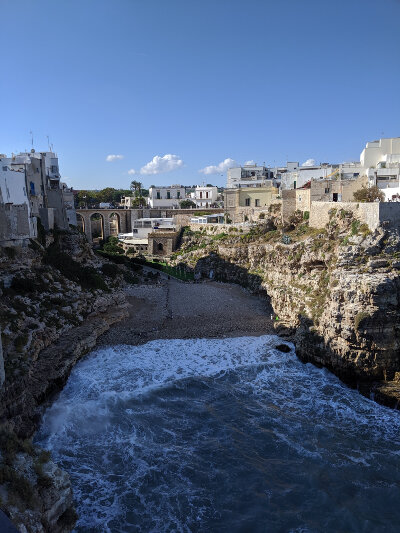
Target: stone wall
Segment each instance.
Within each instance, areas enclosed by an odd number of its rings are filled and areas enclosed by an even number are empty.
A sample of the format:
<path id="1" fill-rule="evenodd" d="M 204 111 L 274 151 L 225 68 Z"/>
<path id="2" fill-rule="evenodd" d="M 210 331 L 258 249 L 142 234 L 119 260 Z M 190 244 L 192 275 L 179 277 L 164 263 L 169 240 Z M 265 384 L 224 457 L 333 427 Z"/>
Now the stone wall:
<path id="1" fill-rule="evenodd" d="M 330 221 L 330 212 L 332 209 L 348 211 L 352 212 L 354 217 L 362 222 L 367 224 L 372 231 L 376 229 L 380 224 L 380 205 L 384 205 L 377 202 L 371 203 L 341 202 L 313 202 L 311 207 L 309 223 L 310 226 L 316 228 L 323 228 Z M 384 210 L 388 217 L 390 212 L 390 219 L 394 221 L 394 211 L 397 211 L 398 215 L 396 216 L 400 217 L 400 204 L 394 203 L 390 205 L 397 206 L 392 212 L 390 209 Z"/>
<path id="2" fill-rule="evenodd" d="M 189 228 L 193 231 L 205 231 L 206 234 L 211 234 L 228 233 L 241 230 L 240 233 L 248 233 L 250 229 L 250 225 L 238 224 L 203 224 L 191 223 Z"/>
<path id="3" fill-rule="evenodd" d="M 296 189 L 290 189 L 286 190 L 282 190 L 281 195 L 282 193 L 282 218 L 284 221 L 288 221 L 290 217 L 296 210 Z"/>
<path id="4" fill-rule="evenodd" d="M 24 240 L 28 242 L 28 238 L 35 236 L 34 234 L 31 235 L 29 214 L 28 210 L 28 206 L 26 203 L 17 205 L 17 204 L 8 203 L 6 204 L 0 204 L 0 242 L 2 246 L 6 246 L 14 244 L 24 244 Z"/>

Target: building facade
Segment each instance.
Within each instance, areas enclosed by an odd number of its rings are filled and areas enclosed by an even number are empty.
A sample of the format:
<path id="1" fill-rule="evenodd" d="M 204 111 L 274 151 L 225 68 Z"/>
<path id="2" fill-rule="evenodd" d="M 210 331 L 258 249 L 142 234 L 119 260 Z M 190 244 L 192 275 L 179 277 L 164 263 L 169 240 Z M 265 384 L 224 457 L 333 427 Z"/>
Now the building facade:
<path id="1" fill-rule="evenodd" d="M 28 238 L 37 238 L 37 224 L 39 218 L 46 230 L 53 229 L 55 223 L 61 229 L 68 229 L 70 223 L 76 226 L 76 215 L 74 206 L 72 189 L 61 183 L 57 156 L 52 152 L 36 152 L 32 149 L 30 153 L 22 153 L 8 157 L 3 154 L 0 155 L 0 219 L 5 221 L 0 232 L 0 243 L 24 244 Z"/>
<path id="2" fill-rule="evenodd" d="M 172 185 L 169 187 L 163 186 L 157 187 L 153 187 L 153 186 L 149 188 L 148 207 L 151 208 L 179 208 L 181 201 L 185 200 L 185 195 L 186 193 L 185 188 L 180 185 Z"/>
<path id="3" fill-rule="evenodd" d="M 274 178 L 273 172 L 268 168 L 264 166 L 258 166 L 254 164 L 252 165 L 245 165 L 241 167 L 234 167 L 227 170 L 227 188 L 238 188 L 242 187 L 246 188 L 253 187 L 264 187 L 269 179 L 271 183 Z"/>
<path id="4" fill-rule="evenodd" d="M 278 188 L 271 186 L 267 187 L 256 187 L 225 189 L 225 210 L 230 220 L 235 223 L 246 221 L 257 220 L 260 213 L 268 211 L 270 205 L 280 203 Z"/>
<path id="5" fill-rule="evenodd" d="M 215 186 L 197 186 L 194 193 L 194 199 L 196 206 L 200 208 L 203 207 L 207 208 L 212 206 L 217 201 L 218 195 L 218 188 Z"/>

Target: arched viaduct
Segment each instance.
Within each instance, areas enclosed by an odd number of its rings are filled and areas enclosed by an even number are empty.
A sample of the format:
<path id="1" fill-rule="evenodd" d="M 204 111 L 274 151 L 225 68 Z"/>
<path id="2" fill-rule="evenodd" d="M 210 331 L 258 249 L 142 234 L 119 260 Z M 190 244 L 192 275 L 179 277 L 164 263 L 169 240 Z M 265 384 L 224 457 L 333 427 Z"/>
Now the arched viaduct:
<path id="1" fill-rule="evenodd" d="M 119 233 L 125 233 L 131 231 L 131 210 L 111 209 L 76 209 L 78 225 L 81 225 L 83 230 L 86 235 L 89 242 L 93 242 L 92 227 L 92 217 L 95 215 L 100 216 L 101 231 L 103 239 L 106 239 L 112 235 L 116 235 Z"/>
<path id="2" fill-rule="evenodd" d="M 195 215 L 198 212 L 209 214 L 215 214 L 224 212 L 223 208 L 214 208 L 172 209 L 152 209 L 148 208 L 130 209 L 102 209 L 76 209 L 77 221 L 82 228 L 87 237 L 88 241 L 92 244 L 93 240 L 91 218 L 95 215 L 100 216 L 102 238 L 106 239 L 112 235 L 117 235 L 117 233 L 127 233 L 132 231 L 132 220 L 145 217 L 153 218 L 158 217 L 164 218 L 171 217 L 175 218 L 177 226 L 180 227 L 188 224 L 191 216 Z M 115 226 L 112 215 L 117 215 L 117 229 Z"/>

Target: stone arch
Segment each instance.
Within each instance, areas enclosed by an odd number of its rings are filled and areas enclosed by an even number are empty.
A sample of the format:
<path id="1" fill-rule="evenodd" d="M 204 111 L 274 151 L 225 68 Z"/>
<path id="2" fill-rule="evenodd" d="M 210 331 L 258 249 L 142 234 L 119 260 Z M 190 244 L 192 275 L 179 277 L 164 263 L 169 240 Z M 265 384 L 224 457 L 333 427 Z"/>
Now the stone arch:
<path id="1" fill-rule="evenodd" d="M 111 212 L 108 217 L 110 236 L 117 236 L 121 231 L 121 218 L 119 213 L 115 212 Z"/>
<path id="2" fill-rule="evenodd" d="M 98 212 L 95 212 L 90 214 L 89 220 L 90 224 L 90 233 L 93 241 L 98 243 L 100 239 L 105 239 L 106 237 L 105 226 L 105 222 L 103 214 Z"/>
<path id="3" fill-rule="evenodd" d="M 157 245 L 157 249 L 160 253 L 161 252 L 164 250 L 163 244 L 159 242 Z"/>
<path id="4" fill-rule="evenodd" d="M 86 233 L 86 224 L 84 216 L 77 212 L 76 214 L 77 220 L 77 226 L 80 231 L 82 231 L 82 233 Z"/>

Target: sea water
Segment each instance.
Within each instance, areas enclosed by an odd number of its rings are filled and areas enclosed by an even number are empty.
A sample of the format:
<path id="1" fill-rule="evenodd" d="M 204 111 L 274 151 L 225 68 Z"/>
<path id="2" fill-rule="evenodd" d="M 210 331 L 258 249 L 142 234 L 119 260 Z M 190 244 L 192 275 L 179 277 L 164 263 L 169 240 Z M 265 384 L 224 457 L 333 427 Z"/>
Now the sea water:
<path id="1" fill-rule="evenodd" d="M 379 405 L 348 388 L 329 372 L 298 361 L 292 345 L 290 353 L 282 353 L 274 347 L 282 341 L 274 336 L 217 339 L 159 340 L 135 347 L 123 345 L 95 350 L 75 367 L 66 386 L 52 406 L 46 412 L 35 442 L 52 451 L 55 460 L 70 474 L 79 518 L 75 532 L 88 532 L 400 532 L 400 413 Z"/>

